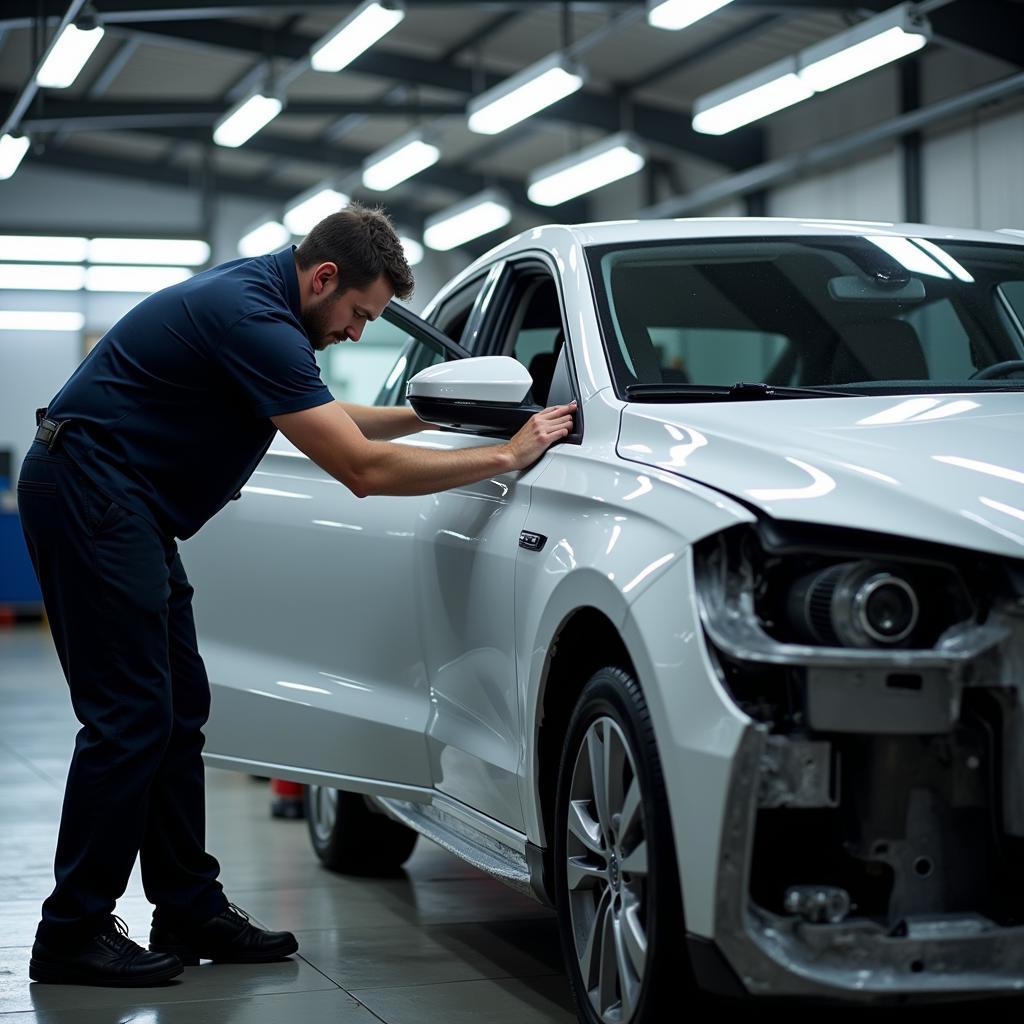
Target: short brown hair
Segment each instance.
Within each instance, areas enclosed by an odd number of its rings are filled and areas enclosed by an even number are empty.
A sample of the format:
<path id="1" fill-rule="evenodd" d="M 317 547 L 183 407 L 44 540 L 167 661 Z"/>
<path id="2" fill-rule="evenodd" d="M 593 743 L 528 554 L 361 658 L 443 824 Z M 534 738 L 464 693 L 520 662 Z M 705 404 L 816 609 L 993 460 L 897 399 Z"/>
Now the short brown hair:
<path id="1" fill-rule="evenodd" d="M 369 208 L 353 201 L 346 208 L 323 219 L 312 229 L 297 247 L 296 255 L 299 266 L 304 270 L 323 262 L 332 262 L 338 265 L 338 292 L 352 288 L 363 289 L 383 275 L 389 280 L 397 297 L 404 300 L 412 295 L 414 284 L 413 274 L 405 257 L 402 244 L 390 220 L 382 208 Z"/>

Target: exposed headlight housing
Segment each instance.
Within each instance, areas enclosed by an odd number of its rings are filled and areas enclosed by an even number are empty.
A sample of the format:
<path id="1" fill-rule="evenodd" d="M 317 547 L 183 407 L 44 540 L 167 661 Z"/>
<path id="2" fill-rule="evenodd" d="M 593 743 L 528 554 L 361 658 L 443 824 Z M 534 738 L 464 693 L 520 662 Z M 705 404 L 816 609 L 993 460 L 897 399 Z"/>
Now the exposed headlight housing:
<path id="1" fill-rule="evenodd" d="M 868 561 L 838 563 L 810 573 L 798 579 L 791 589 L 786 605 L 788 620 L 798 635 L 807 642 L 831 646 L 867 647 L 896 645 L 909 638 L 920 620 L 920 603 L 912 583 L 885 567 Z"/>

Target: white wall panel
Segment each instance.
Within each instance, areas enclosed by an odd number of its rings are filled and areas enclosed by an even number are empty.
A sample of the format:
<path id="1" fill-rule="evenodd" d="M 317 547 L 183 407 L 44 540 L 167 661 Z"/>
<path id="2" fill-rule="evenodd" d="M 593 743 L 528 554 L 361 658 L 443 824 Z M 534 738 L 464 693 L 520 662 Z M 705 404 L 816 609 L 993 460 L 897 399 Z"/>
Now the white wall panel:
<path id="1" fill-rule="evenodd" d="M 924 171 L 924 217 L 928 222 L 943 225 L 989 229 L 1024 226 L 1024 109 L 1017 109 L 1000 115 L 976 121 L 926 139 L 922 148 Z"/>
<path id="2" fill-rule="evenodd" d="M 805 218 L 809 217 L 888 221 L 902 221 L 902 163 L 900 153 L 895 149 L 866 160 L 800 180 L 772 191 L 769 200 L 769 211 L 773 216 Z"/>
<path id="3" fill-rule="evenodd" d="M 194 231 L 200 222 L 199 196 L 184 190 L 106 177 L 83 175 L 64 170 L 36 166 L 27 161 L 13 177 L 0 183 L 0 223 L 4 226 L 23 226 L 26 231 L 46 227 L 66 231 L 75 225 L 103 225 L 112 236 L 119 230 L 137 230 L 141 226 L 168 231 Z"/>
<path id="4" fill-rule="evenodd" d="M 0 447 L 13 449 L 13 475 L 17 475 L 23 457 L 34 436 L 34 410 L 48 402 L 78 365 L 82 342 L 78 333 L 0 331 Z M 32 308 L 47 308 L 41 305 Z"/>

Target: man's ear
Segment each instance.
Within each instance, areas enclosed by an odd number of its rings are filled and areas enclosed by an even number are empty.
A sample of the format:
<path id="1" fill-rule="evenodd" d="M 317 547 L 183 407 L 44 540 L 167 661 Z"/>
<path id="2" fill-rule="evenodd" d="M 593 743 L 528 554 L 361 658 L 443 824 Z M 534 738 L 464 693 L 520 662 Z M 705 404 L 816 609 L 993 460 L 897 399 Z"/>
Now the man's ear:
<path id="1" fill-rule="evenodd" d="M 317 266 L 313 274 L 311 283 L 314 294 L 319 295 L 331 286 L 332 280 L 337 276 L 338 270 L 337 265 L 332 262 L 326 262 Z"/>

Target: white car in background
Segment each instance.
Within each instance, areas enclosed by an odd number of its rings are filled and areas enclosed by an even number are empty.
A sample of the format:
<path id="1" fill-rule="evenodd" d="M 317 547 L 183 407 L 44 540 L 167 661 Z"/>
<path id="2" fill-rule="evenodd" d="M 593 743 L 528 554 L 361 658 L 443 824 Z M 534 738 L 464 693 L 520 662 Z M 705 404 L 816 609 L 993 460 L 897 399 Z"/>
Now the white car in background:
<path id="1" fill-rule="evenodd" d="M 324 863 L 345 871 L 396 870 L 421 833 L 495 876 L 555 905 L 580 1021 L 659 1023 L 692 984 L 721 993 L 877 1001 L 1020 992 L 1024 986 L 1024 311 L 1024 246 L 1020 235 L 879 224 L 766 220 L 695 220 L 536 228 L 494 249 L 444 288 L 422 321 L 394 305 L 386 316 L 410 336 L 377 401 L 414 404 L 425 429 L 397 443 L 448 450 L 502 442 L 538 407 L 578 399 L 576 430 L 529 469 L 427 497 L 355 497 L 279 436 L 241 496 L 186 546 L 201 640 L 215 695 L 206 753 L 209 764 L 308 782 L 311 836 Z"/>

